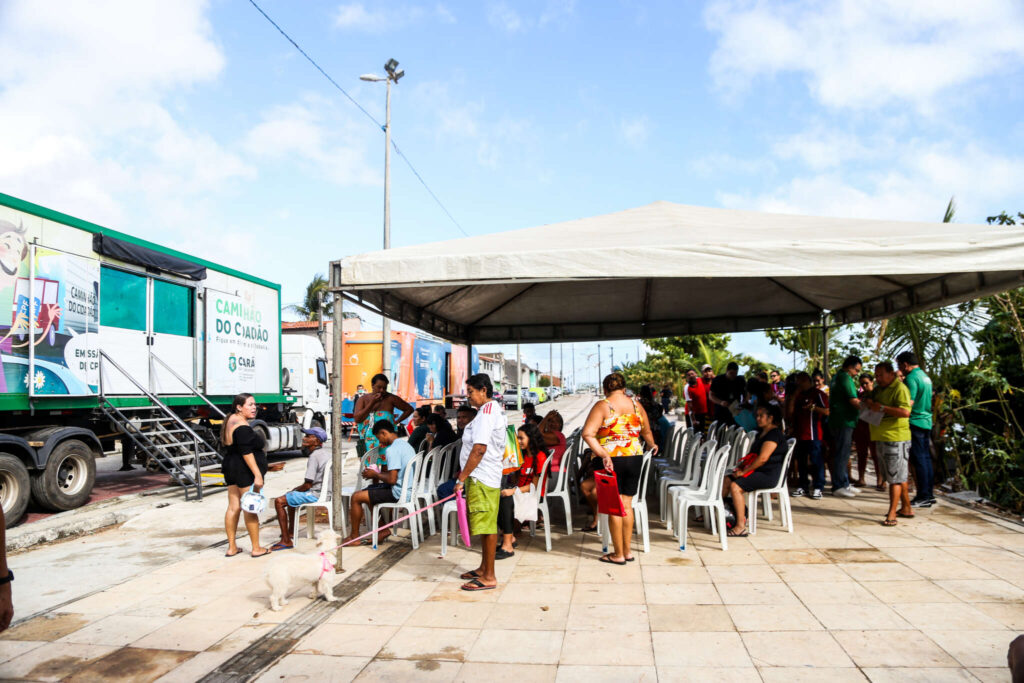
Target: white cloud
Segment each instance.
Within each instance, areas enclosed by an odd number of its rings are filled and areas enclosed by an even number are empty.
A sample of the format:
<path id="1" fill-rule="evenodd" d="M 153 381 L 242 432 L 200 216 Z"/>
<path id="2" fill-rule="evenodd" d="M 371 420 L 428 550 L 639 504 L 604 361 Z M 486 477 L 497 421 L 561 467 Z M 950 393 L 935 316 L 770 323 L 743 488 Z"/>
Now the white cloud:
<path id="1" fill-rule="evenodd" d="M 628 119 L 621 119 L 619 127 L 619 131 L 623 139 L 630 145 L 639 146 L 646 142 L 651 124 L 646 114 Z"/>
<path id="2" fill-rule="evenodd" d="M 692 171 L 699 176 L 708 177 L 747 175 L 755 175 L 766 177 L 773 175 L 778 171 L 776 165 L 772 160 L 764 158 L 740 158 L 729 154 L 719 153 L 712 153 L 693 160 L 689 165 Z"/>
<path id="3" fill-rule="evenodd" d="M 1024 177 L 1024 158 L 999 156 L 975 145 L 927 144 L 912 141 L 890 149 L 891 159 L 872 170 L 860 172 L 833 170 L 794 176 L 791 180 L 765 191 L 754 193 L 723 192 L 717 196 L 722 206 L 775 212 L 846 217 L 939 221 L 950 197 L 955 196 L 958 204 L 958 219 L 967 222 L 980 222 L 987 216 L 1010 207 L 1002 206 L 1007 197 L 1019 196 L 1019 178 Z"/>
<path id="4" fill-rule="evenodd" d="M 313 176 L 326 178 L 340 185 L 377 185 L 382 182 L 380 171 L 367 163 L 366 145 L 369 138 L 365 134 L 366 126 L 348 119 L 331 103 L 320 98 L 309 96 L 302 102 L 274 107 L 263 113 L 261 122 L 248 131 L 243 141 L 243 148 L 255 157 L 279 164 L 297 163 L 309 167 Z"/>
<path id="5" fill-rule="evenodd" d="M 1014 0 L 979 0 L 968 3 L 957 0 L 805 0 L 787 4 L 745 0 L 714 0 L 705 8 L 705 25 L 719 37 L 709 66 L 716 85 L 728 92 L 741 92 L 758 78 L 793 73 L 804 76 L 815 99 L 830 107 L 863 109 L 910 102 L 925 111 L 935 108 L 940 97 L 985 76 L 1009 73 L 1024 64 L 1024 5 Z"/>
<path id="6" fill-rule="evenodd" d="M 819 127 L 780 139 L 772 144 L 772 150 L 775 156 L 783 160 L 798 160 L 814 169 L 835 168 L 849 161 L 864 159 L 874 155 L 856 135 L 844 132 L 824 129 Z"/>
<path id="7" fill-rule="evenodd" d="M 0 10 L 0 163 L 0 182 L 8 192 L 100 220 L 118 223 L 123 220 L 126 199 L 150 203 L 153 213 L 160 216 L 163 202 L 189 203 L 189 197 L 220 189 L 237 179 L 252 177 L 255 172 L 243 159 L 208 136 L 182 125 L 164 104 L 166 97 L 215 81 L 226 63 L 206 17 L 206 1 L 189 0 L 173 3 L 141 3 L 131 0 L 62 3 L 6 2 Z"/>
<path id="8" fill-rule="evenodd" d="M 449 8 L 442 4 L 436 4 L 431 12 L 419 5 L 405 5 L 393 7 L 376 6 L 370 10 L 360 1 L 340 5 L 335 14 L 335 26 L 340 29 L 376 33 L 382 33 L 407 27 L 431 16 L 444 23 L 456 23 L 456 18 Z"/>
<path id="9" fill-rule="evenodd" d="M 510 33 L 514 33 L 519 31 L 524 28 L 523 20 L 517 12 L 507 4 L 503 2 L 499 2 L 491 5 L 488 11 L 488 20 L 491 25 Z"/>
<path id="10" fill-rule="evenodd" d="M 538 25 L 543 26 L 560 22 L 571 17 L 575 14 L 576 0 L 548 0 L 538 19 Z"/>

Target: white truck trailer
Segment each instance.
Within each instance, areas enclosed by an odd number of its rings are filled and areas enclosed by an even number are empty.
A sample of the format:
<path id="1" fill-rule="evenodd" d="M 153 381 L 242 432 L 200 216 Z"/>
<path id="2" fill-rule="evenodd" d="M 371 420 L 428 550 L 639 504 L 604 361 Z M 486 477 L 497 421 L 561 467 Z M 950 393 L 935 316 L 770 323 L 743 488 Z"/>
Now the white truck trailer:
<path id="1" fill-rule="evenodd" d="M 269 451 L 299 448 L 302 424 L 330 425 L 325 369 L 316 364 L 314 349 L 300 349 L 291 371 L 282 367 L 280 285 L 0 193 L 0 306 L 10 304 L 11 319 L 0 318 L 0 498 L 8 525 L 18 522 L 31 498 L 46 509 L 58 511 L 79 507 L 88 500 L 95 481 L 95 458 L 110 450 L 117 439 L 130 442 L 147 461 L 163 469 L 192 496 L 202 497 L 203 471 L 220 469 L 218 423 L 237 393 L 253 393 L 262 410 L 252 425 L 266 437 Z M 285 386 L 285 375 L 303 378 L 298 386 Z M 305 402 L 307 394 L 317 400 L 296 412 L 295 406 Z"/>

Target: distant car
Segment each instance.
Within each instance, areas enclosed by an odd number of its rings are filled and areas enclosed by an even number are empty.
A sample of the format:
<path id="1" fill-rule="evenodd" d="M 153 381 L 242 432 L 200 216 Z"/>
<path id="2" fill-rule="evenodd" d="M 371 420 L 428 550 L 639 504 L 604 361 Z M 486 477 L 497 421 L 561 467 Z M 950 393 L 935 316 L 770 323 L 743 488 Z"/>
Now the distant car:
<path id="1" fill-rule="evenodd" d="M 561 396 L 562 392 L 560 388 L 556 386 L 552 386 L 545 389 L 550 400 L 555 400 Z"/>
<path id="2" fill-rule="evenodd" d="M 531 403 L 537 406 L 542 402 L 540 397 L 536 391 L 531 390 L 524 392 L 523 403 Z"/>
<path id="3" fill-rule="evenodd" d="M 506 409 L 511 408 L 518 408 L 518 398 L 516 390 L 512 389 L 504 392 L 502 396 L 503 404 Z"/>
<path id="4" fill-rule="evenodd" d="M 529 391 L 535 394 L 539 397 L 539 403 L 545 402 L 550 399 L 547 393 L 545 389 L 540 387 L 530 387 Z"/>

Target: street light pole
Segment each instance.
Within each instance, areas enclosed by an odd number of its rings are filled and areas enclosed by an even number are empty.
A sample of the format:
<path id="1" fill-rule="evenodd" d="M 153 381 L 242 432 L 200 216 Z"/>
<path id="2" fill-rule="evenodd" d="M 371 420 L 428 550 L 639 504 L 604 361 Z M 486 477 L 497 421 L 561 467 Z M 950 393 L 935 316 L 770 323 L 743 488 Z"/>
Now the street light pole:
<path id="1" fill-rule="evenodd" d="M 386 76 L 367 74 L 360 76 L 361 81 L 376 82 L 384 81 L 386 85 L 386 113 L 384 129 L 385 135 L 384 203 L 383 249 L 388 250 L 390 246 L 390 160 L 391 138 L 390 132 L 391 88 L 392 82 L 396 84 L 404 75 L 404 69 L 397 69 L 398 62 L 392 58 L 384 66 Z M 390 381 L 392 377 L 391 368 L 390 322 L 386 314 L 386 304 L 382 301 L 381 307 L 382 317 L 382 372 Z"/>

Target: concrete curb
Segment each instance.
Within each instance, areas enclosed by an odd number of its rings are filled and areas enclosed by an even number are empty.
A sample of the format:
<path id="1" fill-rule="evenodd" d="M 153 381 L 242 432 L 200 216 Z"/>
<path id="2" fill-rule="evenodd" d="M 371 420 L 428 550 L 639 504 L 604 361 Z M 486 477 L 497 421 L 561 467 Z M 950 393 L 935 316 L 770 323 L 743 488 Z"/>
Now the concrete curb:
<path id="1" fill-rule="evenodd" d="M 40 544 L 80 536 L 122 523 L 147 510 L 184 500 L 182 488 L 175 486 L 162 489 L 130 494 L 97 502 L 72 510 L 56 514 L 36 522 L 7 529 L 6 533 L 7 549 L 9 553 L 30 548 Z M 204 497 L 225 489 L 221 487 L 213 487 L 204 490 Z"/>

